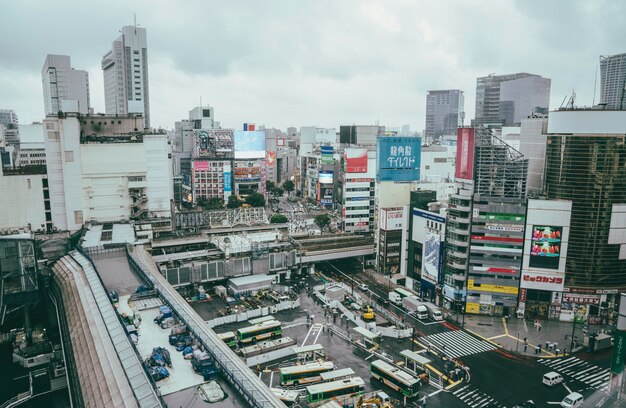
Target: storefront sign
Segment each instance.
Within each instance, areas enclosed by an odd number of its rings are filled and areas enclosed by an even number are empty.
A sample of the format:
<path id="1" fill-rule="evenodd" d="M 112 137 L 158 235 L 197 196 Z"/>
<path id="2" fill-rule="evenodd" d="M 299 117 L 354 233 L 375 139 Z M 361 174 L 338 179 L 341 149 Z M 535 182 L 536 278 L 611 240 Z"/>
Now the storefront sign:
<path id="1" fill-rule="evenodd" d="M 527 290 L 524 288 L 520 288 L 519 297 L 519 302 L 524 303 L 526 300 L 526 294 Z"/>
<path id="2" fill-rule="evenodd" d="M 585 304 L 589 304 L 600 305 L 600 297 L 596 295 L 576 294 L 568 293 L 564 293 L 562 301 L 566 303 Z"/>
<path id="3" fill-rule="evenodd" d="M 538 273 L 526 271 L 522 272 L 520 287 L 555 292 L 562 292 L 564 287 L 564 277 L 560 275 L 551 273 Z"/>

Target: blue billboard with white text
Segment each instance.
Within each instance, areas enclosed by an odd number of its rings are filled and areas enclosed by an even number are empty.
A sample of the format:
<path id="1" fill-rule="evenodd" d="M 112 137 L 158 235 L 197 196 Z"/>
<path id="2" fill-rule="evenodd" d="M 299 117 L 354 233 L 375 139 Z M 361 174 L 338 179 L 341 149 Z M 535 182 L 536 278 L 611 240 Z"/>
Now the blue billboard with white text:
<path id="1" fill-rule="evenodd" d="M 421 142 L 421 138 L 417 137 L 401 137 L 392 136 L 388 137 L 377 137 L 377 181 L 398 181 L 402 182 L 415 181 L 420 180 Z"/>

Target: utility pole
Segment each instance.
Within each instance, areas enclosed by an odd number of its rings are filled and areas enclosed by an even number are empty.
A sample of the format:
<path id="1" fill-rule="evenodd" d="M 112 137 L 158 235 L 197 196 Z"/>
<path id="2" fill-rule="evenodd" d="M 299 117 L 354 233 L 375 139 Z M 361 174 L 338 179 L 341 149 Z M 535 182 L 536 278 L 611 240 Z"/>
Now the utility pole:
<path id="1" fill-rule="evenodd" d="M 516 350 L 516 354 L 519 350 L 519 336 L 520 332 L 518 330 L 517 335 Z"/>
<path id="2" fill-rule="evenodd" d="M 571 338 L 570 350 L 570 354 L 573 354 L 574 342 L 575 331 L 576 325 L 576 315 L 574 310 L 574 317 L 572 333 Z"/>

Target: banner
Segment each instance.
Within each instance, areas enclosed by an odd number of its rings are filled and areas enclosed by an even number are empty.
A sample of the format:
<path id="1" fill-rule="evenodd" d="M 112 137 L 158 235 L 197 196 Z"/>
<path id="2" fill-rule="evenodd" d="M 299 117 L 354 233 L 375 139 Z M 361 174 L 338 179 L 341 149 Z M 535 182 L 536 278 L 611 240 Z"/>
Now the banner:
<path id="1" fill-rule="evenodd" d="M 344 150 L 346 165 L 346 173 L 367 173 L 368 169 L 368 158 L 367 149 L 361 148 L 347 148 Z"/>
<path id="2" fill-rule="evenodd" d="M 473 180 L 474 153 L 475 141 L 474 128 L 458 128 L 457 135 L 457 144 L 455 177 L 458 179 Z"/>

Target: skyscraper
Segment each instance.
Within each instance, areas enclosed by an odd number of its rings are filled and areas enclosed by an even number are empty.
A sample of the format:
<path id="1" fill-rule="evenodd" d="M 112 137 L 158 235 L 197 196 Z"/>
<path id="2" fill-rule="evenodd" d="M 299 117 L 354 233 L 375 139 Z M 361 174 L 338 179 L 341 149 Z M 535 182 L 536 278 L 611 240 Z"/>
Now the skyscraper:
<path id="1" fill-rule="evenodd" d="M 45 115 L 57 115 L 59 111 L 70 112 L 78 112 L 82 114 L 88 114 L 90 106 L 89 83 L 88 72 L 83 70 L 76 70 L 71 67 L 70 56 L 47 54 L 42 70 L 42 79 Z"/>
<path id="2" fill-rule="evenodd" d="M 428 92 L 426 100 L 426 119 L 424 139 L 431 141 L 443 135 L 455 135 L 458 127 L 462 126 L 465 114 L 464 109 L 464 93 L 460 90 L 432 90 Z"/>
<path id="3" fill-rule="evenodd" d="M 551 80 L 534 74 L 524 73 L 503 75 L 493 75 L 477 78 L 476 97 L 476 113 L 471 125 L 498 124 L 506 126 L 519 125 L 522 118 L 526 118 L 534 113 L 548 113 Z"/>
<path id="4" fill-rule="evenodd" d="M 146 29 L 135 26 L 124 26 L 121 31 L 121 35 L 112 43 L 112 48 L 103 56 L 101 64 L 104 76 L 105 98 L 105 110 L 107 114 L 117 114 L 121 115 L 142 113 L 144 118 L 144 127 L 150 128 L 149 96 L 148 75 L 147 42 Z"/>
<path id="5" fill-rule="evenodd" d="M 626 102 L 624 99 L 624 91 L 626 84 L 626 53 L 609 56 L 600 56 L 600 69 L 601 75 L 600 98 L 600 102 L 606 104 L 607 108 L 614 109 L 624 109 Z"/>

